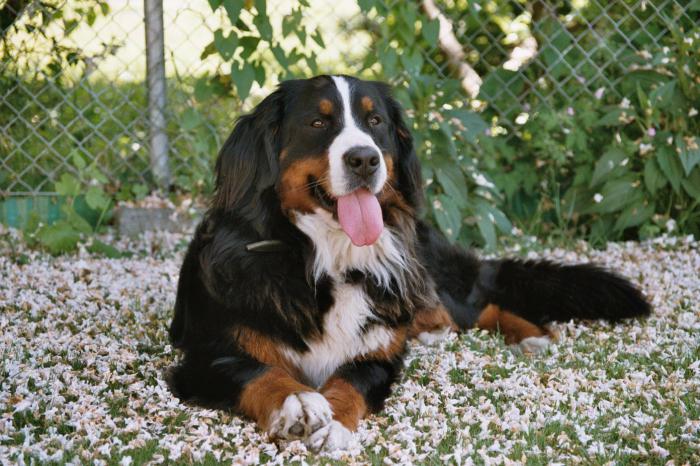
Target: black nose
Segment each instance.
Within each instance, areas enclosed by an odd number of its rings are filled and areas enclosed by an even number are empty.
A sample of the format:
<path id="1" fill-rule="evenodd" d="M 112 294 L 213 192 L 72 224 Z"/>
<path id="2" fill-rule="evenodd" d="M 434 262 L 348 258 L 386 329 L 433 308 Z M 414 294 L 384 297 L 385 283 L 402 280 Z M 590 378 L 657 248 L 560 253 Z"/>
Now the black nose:
<path id="1" fill-rule="evenodd" d="M 366 179 L 377 171 L 380 164 L 380 155 L 374 148 L 367 146 L 362 146 L 360 147 L 354 147 L 344 154 L 344 161 L 348 168 L 355 174 L 364 179 Z"/>

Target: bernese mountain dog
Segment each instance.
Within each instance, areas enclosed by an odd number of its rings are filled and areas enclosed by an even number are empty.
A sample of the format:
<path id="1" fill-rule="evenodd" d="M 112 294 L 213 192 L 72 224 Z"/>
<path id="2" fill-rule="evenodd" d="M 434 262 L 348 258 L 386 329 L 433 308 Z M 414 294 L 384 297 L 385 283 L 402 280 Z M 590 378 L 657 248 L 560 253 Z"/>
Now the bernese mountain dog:
<path id="1" fill-rule="evenodd" d="M 640 291 L 624 278 L 594 265 L 561 265 L 545 261 L 483 260 L 451 243 L 420 217 L 423 197 L 420 165 L 400 107 L 386 84 L 342 76 L 322 76 L 284 82 L 249 114 L 241 117 L 221 150 L 216 163 L 215 195 L 187 250 L 181 270 L 170 337 L 184 357 L 167 374 L 170 388 L 180 399 L 204 406 L 231 410 L 256 421 L 274 439 L 303 439 L 312 450 L 345 448 L 362 417 L 381 410 L 401 372 L 408 339 L 415 337 L 428 344 L 453 331 L 477 328 L 500 332 L 507 343 L 531 352 L 543 348 L 551 339 L 545 324 L 575 318 L 616 320 L 649 314 L 650 306 Z"/>

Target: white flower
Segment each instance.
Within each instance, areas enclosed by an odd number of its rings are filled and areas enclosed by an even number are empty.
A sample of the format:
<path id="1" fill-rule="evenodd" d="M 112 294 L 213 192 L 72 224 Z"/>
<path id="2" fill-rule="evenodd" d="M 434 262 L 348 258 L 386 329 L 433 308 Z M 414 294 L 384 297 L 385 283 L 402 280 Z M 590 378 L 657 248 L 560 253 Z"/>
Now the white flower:
<path id="1" fill-rule="evenodd" d="M 601 203 L 604 198 L 604 196 L 600 193 L 596 193 L 593 197 L 593 198 L 596 203 Z"/>
<path id="2" fill-rule="evenodd" d="M 598 100 L 602 99 L 603 96 L 605 92 L 605 87 L 601 87 L 597 89 L 594 94 L 594 97 Z"/>
<path id="3" fill-rule="evenodd" d="M 650 144 L 645 143 L 641 143 L 639 147 L 640 151 L 640 155 L 643 155 L 653 150 L 654 148 L 653 144 L 649 143 Z"/>
<path id="4" fill-rule="evenodd" d="M 621 101 L 620 106 L 621 108 L 626 109 L 630 108 L 630 100 L 626 97 Z"/>
<path id="5" fill-rule="evenodd" d="M 674 219 L 670 219 L 666 222 L 665 226 L 668 233 L 671 233 L 676 230 L 676 223 Z"/>
<path id="6" fill-rule="evenodd" d="M 520 113 L 515 119 L 515 123 L 519 125 L 523 125 L 527 122 L 529 118 L 529 115 L 530 114 L 522 112 L 524 113 Z"/>
<path id="7" fill-rule="evenodd" d="M 483 175 L 479 173 L 474 176 L 474 181 L 480 186 L 488 188 L 493 188 L 496 186 L 495 185 L 486 179 Z"/>
<path id="8" fill-rule="evenodd" d="M 693 107 L 689 110 L 688 115 L 689 117 L 693 117 L 697 115 L 698 115 L 698 110 L 695 108 Z"/>

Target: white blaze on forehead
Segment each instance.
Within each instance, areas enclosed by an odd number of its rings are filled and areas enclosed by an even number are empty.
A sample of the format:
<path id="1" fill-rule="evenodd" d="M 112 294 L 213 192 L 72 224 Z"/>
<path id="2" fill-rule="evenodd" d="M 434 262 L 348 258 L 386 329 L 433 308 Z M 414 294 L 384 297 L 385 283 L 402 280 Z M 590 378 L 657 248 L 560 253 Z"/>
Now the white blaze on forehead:
<path id="1" fill-rule="evenodd" d="M 343 112 L 342 130 L 336 137 L 329 148 L 330 183 L 333 195 L 338 196 L 348 194 L 347 171 L 343 158 L 344 154 L 354 147 L 368 146 L 376 149 L 378 154 L 383 154 L 370 135 L 359 128 L 352 113 L 352 95 L 349 80 L 343 77 L 331 76 L 339 93 Z M 386 182 L 387 174 L 386 166 L 382 156 L 380 158 L 380 163 L 372 191 L 378 193 Z"/>

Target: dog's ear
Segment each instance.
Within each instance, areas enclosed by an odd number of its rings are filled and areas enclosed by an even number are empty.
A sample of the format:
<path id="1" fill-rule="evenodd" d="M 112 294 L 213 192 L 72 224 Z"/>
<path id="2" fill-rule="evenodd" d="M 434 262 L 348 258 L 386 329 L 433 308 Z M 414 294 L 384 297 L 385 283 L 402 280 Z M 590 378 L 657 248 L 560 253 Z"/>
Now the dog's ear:
<path id="1" fill-rule="evenodd" d="M 423 194 L 421 168 L 419 160 L 415 152 L 412 135 L 405 123 L 403 116 L 404 112 L 400 104 L 387 92 L 385 95 L 385 100 L 391 123 L 391 131 L 398 149 L 397 171 L 398 181 L 398 189 L 407 202 L 418 211 L 422 208 L 423 200 Z"/>
<path id="2" fill-rule="evenodd" d="M 281 87 L 266 98 L 250 113 L 240 118 L 220 151 L 216 164 L 216 181 L 213 208 L 228 211 L 234 211 L 245 218 L 254 219 L 265 213 L 261 196 L 264 191 L 274 185 L 279 169 L 278 155 L 281 147 L 280 133 L 284 107 L 284 89 Z"/>

